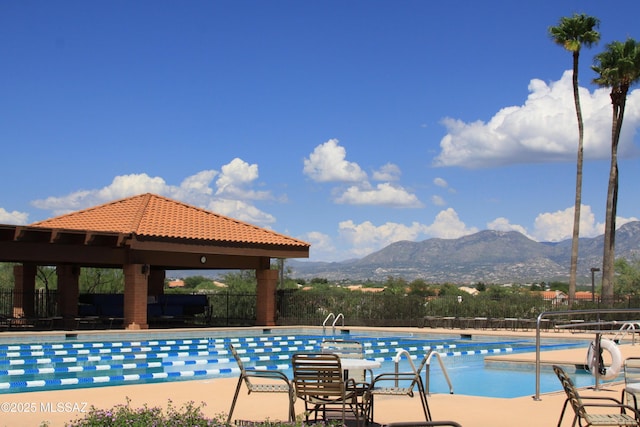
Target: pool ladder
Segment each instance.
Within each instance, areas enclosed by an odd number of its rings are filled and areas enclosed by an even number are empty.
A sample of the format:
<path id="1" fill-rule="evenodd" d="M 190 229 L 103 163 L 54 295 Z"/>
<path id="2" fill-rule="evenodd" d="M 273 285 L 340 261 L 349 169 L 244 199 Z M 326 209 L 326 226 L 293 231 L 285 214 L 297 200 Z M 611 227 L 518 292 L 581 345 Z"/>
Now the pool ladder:
<path id="1" fill-rule="evenodd" d="M 329 313 L 329 314 L 325 319 L 322 326 L 323 326 L 323 334 L 324 334 L 327 322 L 331 319 L 333 318 L 332 329 L 332 334 L 335 335 L 335 327 L 337 322 L 341 319 L 342 321 L 342 327 L 344 327 L 344 315 L 340 312 L 337 316 L 333 313 Z"/>
<path id="2" fill-rule="evenodd" d="M 448 384 L 450 394 L 454 393 L 453 386 L 440 354 L 432 349 L 430 349 L 427 354 L 425 377 L 425 393 L 430 396 L 430 372 L 431 360 L 434 356 L 438 359 L 441 369 Z M 399 349 L 394 358 L 395 366 L 395 373 L 398 374 L 399 370 L 399 363 L 402 355 L 406 356 L 414 373 L 416 373 L 416 369 L 410 354 L 407 350 Z M 398 385 L 396 382 L 396 388 Z"/>

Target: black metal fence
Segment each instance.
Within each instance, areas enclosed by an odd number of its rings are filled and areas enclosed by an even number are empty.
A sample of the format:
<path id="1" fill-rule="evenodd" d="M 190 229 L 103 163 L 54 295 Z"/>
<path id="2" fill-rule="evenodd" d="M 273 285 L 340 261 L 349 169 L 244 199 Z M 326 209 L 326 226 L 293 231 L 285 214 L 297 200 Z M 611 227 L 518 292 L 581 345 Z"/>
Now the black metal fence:
<path id="1" fill-rule="evenodd" d="M 566 302 L 544 300 L 541 296 L 533 294 L 512 294 L 498 298 L 492 298 L 486 294 L 463 296 L 423 297 L 347 291 L 287 291 L 278 291 L 276 321 L 277 325 L 321 325 L 330 313 L 343 314 L 345 325 L 358 326 L 421 326 L 426 317 L 484 318 L 512 318 L 533 319 L 544 311 L 565 311 L 570 315 Z M 208 295 L 208 306 L 204 315 L 198 315 L 198 323 L 211 326 L 252 326 L 256 322 L 257 294 L 214 293 Z M 0 315 L 12 317 L 14 303 L 20 304 L 24 298 L 33 298 L 34 318 L 58 316 L 57 291 L 38 290 L 31 294 L 17 294 L 12 290 L 0 290 Z M 571 308 L 580 310 L 606 308 L 640 308 L 640 297 L 623 296 L 618 298 L 610 304 L 605 304 L 601 301 L 581 300 L 575 302 Z"/>

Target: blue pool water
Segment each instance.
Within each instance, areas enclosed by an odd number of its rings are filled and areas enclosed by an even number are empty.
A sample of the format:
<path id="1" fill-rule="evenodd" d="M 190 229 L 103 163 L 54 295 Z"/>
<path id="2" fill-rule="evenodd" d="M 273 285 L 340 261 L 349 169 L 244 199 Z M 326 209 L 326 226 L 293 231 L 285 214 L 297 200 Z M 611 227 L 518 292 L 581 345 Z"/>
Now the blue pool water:
<path id="1" fill-rule="evenodd" d="M 354 339 L 362 342 L 365 350 L 365 358 L 378 361 L 382 364 L 374 373 L 391 372 L 395 369 L 393 359 L 399 349 L 408 350 L 416 364 L 430 348 L 440 354 L 456 394 L 509 398 L 535 394 L 535 367 L 531 365 L 524 368 L 506 364 L 485 364 L 484 357 L 490 355 L 511 354 L 535 351 L 535 339 L 524 338 L 425 334 L 397 334 L 362 332 L 324 334 L 316 329 L 297 329 L 293 330 L 251 330 L 216 332 L 208 331 L 134 334 L 128 333 L 113 335 L 64 335 L 0 340 L 0 393 L 11 393 L 47 390 L 237 376 L 239 371 L 236 363 L 228 349 L 231 343 L 237 349 L 246 365 L 269 370 L 279 369 L 291 376 L 290 360 L 293 353 L 319 351 L 322 340 L 331 338 Z M 439 364 L 433 357 L 429 377 L 429 393 L 449 393 L 449 387 Z M 584 348 L 586 353 L 588 341 L 549 339 L 542 342 L 541 351 L 571 348 Z M 559 381 L 549 367 L 541 371 L 540 392 L 544 393 L 561 390 Z M 594 385 L 594 378 L 586 372 L 577 372 L 571 376 L 578 386 Z M 402 360 L 403 367 L 408 368 L 408 361 Z"/>

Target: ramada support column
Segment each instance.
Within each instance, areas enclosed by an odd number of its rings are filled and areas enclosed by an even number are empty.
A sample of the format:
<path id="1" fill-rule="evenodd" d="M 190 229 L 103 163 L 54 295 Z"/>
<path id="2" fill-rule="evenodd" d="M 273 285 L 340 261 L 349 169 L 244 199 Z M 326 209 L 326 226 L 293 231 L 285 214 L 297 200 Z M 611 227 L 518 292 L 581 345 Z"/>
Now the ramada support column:
<path id="1" fill-rule="evenodd" d="M 57 265 L 56 270 L 58 285 L 58 294 L 57 299 L 59 315 L 63 318 L 63 323 L 65 327 L 72 328 L 76 326 L 76 321 L 75 319 L 78 315 L 79 287 L 79 281 L 80 267 L 72 265 Z"/>
<path id="2" fill-rule="evenodd" d="M 124 325 L 126 329 L 148 329 L 147 316 L 147 306 L 148 286 L 149 266 L 144 264 L 128 264 L 124 266 L 125 285 L 124 296 Z"/>
<path id="3" fill-rule="evenodd" d="M 165 270 L 161 269 L 152 269 L 149 274 L 148 287 L 148 292 L 149 296 L 159 297 L 164 294 L 164 283 L 166 275 Z"/>
<path id="4" fill-rule="evenodd" d="M 266 262 L 261 262 L 263 269 L 256 269 L 257 289 L 256 325 L 261 326 L 275 326 L 276 322 L 276 292 L 278 280 L 278 270 L 270 270 L 270 259 L 266 257 Z"/>
<path id="5" fill-rule="evenodd" d="M 15 282 L 13 300 L 13 317 L 24 318 L 33 318 L 35 313 L 34 306 L 35 282 L 37 267 L 35 264 L 25 264 L 14 266 L 14 284 Z"/>

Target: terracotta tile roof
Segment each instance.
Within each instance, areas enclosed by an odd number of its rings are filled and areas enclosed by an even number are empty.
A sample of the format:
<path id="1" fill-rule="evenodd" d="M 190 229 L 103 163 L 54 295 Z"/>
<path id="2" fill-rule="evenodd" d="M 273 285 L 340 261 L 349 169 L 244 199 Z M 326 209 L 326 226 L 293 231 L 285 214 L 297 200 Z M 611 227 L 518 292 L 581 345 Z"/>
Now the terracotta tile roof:
<path id="1" fill-rule="evenodd" d="M 116 201 L 31 224 L 32 227 L 41 227 L 71 230 L 85 230 L 103 232 L 132 233 L 138 236 L 240 243 L 282 245 L 299 247 L 310 246 L 309 243 L 240 221 L 157 195 L 147 193 Z"/>

